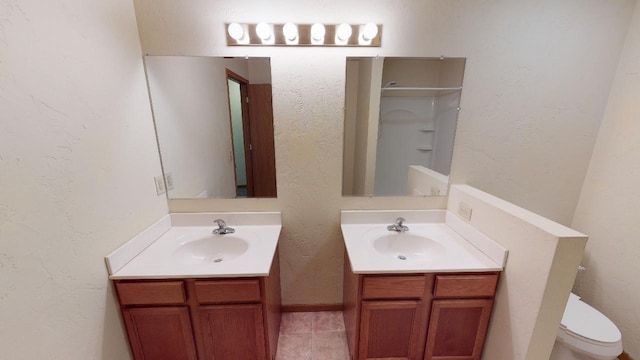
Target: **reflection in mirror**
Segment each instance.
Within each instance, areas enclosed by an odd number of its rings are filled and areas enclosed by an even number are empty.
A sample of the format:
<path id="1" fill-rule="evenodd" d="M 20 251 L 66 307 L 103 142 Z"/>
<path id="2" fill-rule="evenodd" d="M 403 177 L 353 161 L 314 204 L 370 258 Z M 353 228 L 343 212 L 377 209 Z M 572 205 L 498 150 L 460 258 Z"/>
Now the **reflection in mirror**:
<path id="1" fill-rule="evenodd" d="M 148 83 L 168 198 L 217 198 L 276 197 L 275 161 L 270 62 L 269 58 L 229 58 L 166 56 L 146 56 L 145 61 Z"/>
<path id="2" fill-rule="evenodd" d="M 447 192 L 465 63 L 465 58 L 348 58 L 346 66 L 343 177 L 343 196 L 360 196 L 443 195 Z"/>

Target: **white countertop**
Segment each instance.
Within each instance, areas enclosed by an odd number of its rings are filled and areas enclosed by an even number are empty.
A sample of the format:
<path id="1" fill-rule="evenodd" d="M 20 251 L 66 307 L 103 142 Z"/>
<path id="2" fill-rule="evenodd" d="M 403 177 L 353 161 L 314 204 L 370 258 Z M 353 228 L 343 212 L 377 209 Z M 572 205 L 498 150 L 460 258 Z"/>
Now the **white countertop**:
<path id="1" fill-rule="evenodd" d="M 111 279 L 153 279 L 219 277 L 247 277 L 268 275 L 276 249 L 281 228 L 280 213 L 203 213 L 199 214 L 172 214 L 167 218 L 162 219 L 106 257 Z M 223 237 L 227 239 L 241 238 L 249 244 L 246 252 L 235 258 L 219 262 L 207 261 L 194 262 L 177 255 L 180 246 L 195 239 L 202 239 L 214 242 Z M 236 229 L 235 234 L 223 235 L 212 235 L 212 230 L 218 227 L 211 225 L 216 218 L 223 218 L 229 227 Z"/>
<path id="2" fill-rule="evenodd" d="M 426 210 L 424 211 L 343 211 L 341 226 L 345 244 L 353 272 L 358 274 L 391 273 L 459 272 L 502 271 L 506 261 L 507 251 L 497 243 L 482 234 L 453 214 L 442 210 Z M 433 252 L 418 259 L 401 260 L 375 250 L 373 244 L 374 238 L 394 233 L 387 230 L 386 226 L 394 223 L 398 216 L 406 219 L 405 223 L 410 229 L 406 234 L 414 234 L 434 240 Z"/>

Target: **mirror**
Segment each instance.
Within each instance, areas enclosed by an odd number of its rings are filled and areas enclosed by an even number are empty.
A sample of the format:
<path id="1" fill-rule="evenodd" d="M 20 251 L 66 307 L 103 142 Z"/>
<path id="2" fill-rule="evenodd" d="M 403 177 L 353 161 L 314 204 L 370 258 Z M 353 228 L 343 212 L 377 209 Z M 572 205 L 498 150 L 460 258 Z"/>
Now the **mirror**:
<path id="1" fill-rule="evenodd" d="M 446 195 L 450 169 L 466 59 L 462 58 L 362 58 L 347 58 L 346 66 L 343 168 L 343 196 L 396 196 L 409 195 L 417 196 Z"/>
<path id="2" fill-rule="evenodd" d="M 270 58 L 237 58 L 170 56 L 144 56 L 149 90 L 168 198 L 221 198 L 276 197 L 276 186 Z"/>

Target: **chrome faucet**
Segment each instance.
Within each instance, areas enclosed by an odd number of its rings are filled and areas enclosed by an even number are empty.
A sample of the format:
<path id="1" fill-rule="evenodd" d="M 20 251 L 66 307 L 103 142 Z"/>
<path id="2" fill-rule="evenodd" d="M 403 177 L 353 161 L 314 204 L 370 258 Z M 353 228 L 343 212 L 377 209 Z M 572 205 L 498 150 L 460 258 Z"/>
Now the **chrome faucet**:
<path id="1" fill-rule="evenodd" d="M 224 220 L 220 219 L 217 219 L 213 221 L 217 224 L 218 228 L 213 230 L 211 234 L 219 234 L 221 235 L 234 233 L 236 229 L 227 226 Z"/>
<path id="2" fill-rule="evenodd" d="M 405 219 L 401 217 L 398 217 L 393 225 L 391 225 L 387 226 L 387 230 L 391 231 L 402 232 L 408 231 L 409 229 L 408 227 L 404 225 Z"/>

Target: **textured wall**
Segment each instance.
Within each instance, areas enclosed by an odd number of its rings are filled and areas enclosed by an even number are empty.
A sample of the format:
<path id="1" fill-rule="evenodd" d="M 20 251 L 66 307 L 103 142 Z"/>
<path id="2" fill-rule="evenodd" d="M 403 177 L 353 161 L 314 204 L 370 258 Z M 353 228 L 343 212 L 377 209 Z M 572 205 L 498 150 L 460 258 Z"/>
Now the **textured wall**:
<path id="1" fill-rule="evenodd" d="M 56 2 L 1 0 L 0 5 L 0 338 L 0 358 L 16 360 L 50 359 L 54 360 L 125 359 L 129 356 L 113 294 L 109 288 L 104 256 L 167 212 L 165 197 L 155 195 L 153 176 L 161 175 L 132 4 L 125 1 L 96 0 L 92 1 L 61 0 Z"/>
<path id="2" fill-rule="evenodd" d="M 342 147 L 345 59 L 349 56 L 446 56 L 467 58 L 464 86 L 451 174 L 453 183 L 465 182 L 560 222 L 568 223 L 572 216 L 623 43 L 634 2 L 630 0 L 598 1 L 417 0 L 349 1 L 328 0 L 270 1 L 221 2 L 206 0 L 183 2 L 168 0 L 134 0 L 143 50 L 149 54 L 271 56 L 272 70 L 278 192 L 278 200 L 171 202 L 172 211 L 265 209 L 282 210 L 284 224 L 281 246 L 284 303 L 336 303 L 341 301 L 341 277 L 342 247 L 339 226 L 339 210 L 354 208 L 425 208 L 444 205 L 443 199 L 397 198 L 341 198 Z M 358 23 L 373 21 L 383 24 L 383 47 L 369 49 L 343 48 L 293 48 L 229 47 L 225 46 L 224 21 L 261 21 L 284 22 L 292 20 L 309 23 L 317 21 Z"/>
<path id="3" fill-rule="evenodd" d="M 587 270 L 578 274 L 575 292 L 614 321 L 622 332 L 625 350 L 635 359 L 640 358 L 640 312 L 638 306 L 640 302 L 640 261 L 640 222 L 638 217 L 640 200 L 640 165 L 639 161 L 640 143 L 640 103 L 638 98 L 640 93 L 640 6 L 636 6 L 635 12 L 611 94 L 572 226 L 590 235 L 583 263 Z"/>

